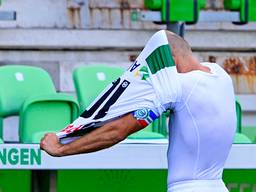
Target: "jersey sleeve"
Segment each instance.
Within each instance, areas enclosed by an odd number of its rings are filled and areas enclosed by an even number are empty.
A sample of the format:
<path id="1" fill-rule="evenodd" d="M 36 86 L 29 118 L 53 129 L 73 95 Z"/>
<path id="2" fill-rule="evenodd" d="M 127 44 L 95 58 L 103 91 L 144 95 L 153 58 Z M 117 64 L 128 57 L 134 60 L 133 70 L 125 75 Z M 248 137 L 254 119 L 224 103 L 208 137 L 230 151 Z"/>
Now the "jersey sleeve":
<path id="1" fill-rule="evenodd" d="M 71 137 L 75 138 L 87 133 L 119 117 L 131 112 L 141 111 L 141 109 L 146 109 L 146 112 L 155 118 L 159 117 L 163 112 L 170 108 L 171 104 L 179 101 L 181 97 L 181 88 L 177 76 L 177 72 L 165 32 L 163 30 L 156 33 L 148 42 L 145 47 L 136 60 L 127 70 L 123 75 L 107 87 L 95 100 L 80 116 L 80 117 L 71 124 L 57 134 L 60 139 L 66 139 Z"/>

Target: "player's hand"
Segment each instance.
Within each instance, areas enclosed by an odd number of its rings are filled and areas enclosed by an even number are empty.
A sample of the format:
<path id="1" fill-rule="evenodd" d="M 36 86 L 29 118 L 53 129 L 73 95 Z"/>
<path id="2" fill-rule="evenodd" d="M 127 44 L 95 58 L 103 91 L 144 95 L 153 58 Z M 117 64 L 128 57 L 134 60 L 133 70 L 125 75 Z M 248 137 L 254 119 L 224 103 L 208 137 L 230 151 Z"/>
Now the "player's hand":
<path id="1" fill-rule="evenodd" d="M 63 145 L 59 142 L 59 138 L 57 137 L 55 133 L 46 133 L 48 134 L 44 134 L 46 135 L 41 139 L 40 148 L 45 151 L 52 156 L 62 156 L 61 149 L 61 148 Z"/>

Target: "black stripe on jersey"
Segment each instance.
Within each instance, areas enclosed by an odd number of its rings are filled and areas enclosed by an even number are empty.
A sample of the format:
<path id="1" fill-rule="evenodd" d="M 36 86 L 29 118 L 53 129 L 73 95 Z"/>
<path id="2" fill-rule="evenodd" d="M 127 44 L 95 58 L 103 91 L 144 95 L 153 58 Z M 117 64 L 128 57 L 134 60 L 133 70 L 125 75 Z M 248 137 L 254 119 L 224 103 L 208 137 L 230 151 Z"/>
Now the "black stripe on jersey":
<path id="1" fill-rule="evenodd" d="M 126 80 L 124 80 L 113 95 L 110 98 L 103 107 L 94 118 L 96 120 L 104 117 L 107 113 L 109 109 L 118 99 L 126 89 L 129 86 L 130 82 Z"/>
<path id="2" fill-rule="evenodd" d="M 67 135 L 65 138 L 73 137 L 82 136 L 89 133 L 94 130 L 100 127 L 96 127 L 90 126 L 92 127 L 84 128 L 83 128 L 79 130 L 73 132 Z"/>
<path id="3" fill-rule="evenodd" d="M 85 110 L 80 116 L 84 118 L 88 118 L 92 116 L 93 114 L 100 106 L 107 98 L 110 95 L 120 82 L 120 78 L 117 79 L 117 80 L 113 82 L 111 87 L 106 91 L 102 97 L 98 99 L 96 103 L 88 110 Z"/>

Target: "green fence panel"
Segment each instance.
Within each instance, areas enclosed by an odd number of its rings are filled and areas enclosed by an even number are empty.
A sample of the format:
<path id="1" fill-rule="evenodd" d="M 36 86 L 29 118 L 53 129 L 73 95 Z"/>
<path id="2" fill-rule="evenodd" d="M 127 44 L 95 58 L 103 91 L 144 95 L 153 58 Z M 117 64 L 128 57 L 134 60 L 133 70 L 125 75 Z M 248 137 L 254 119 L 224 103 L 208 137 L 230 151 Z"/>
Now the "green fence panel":
<path id="1" fill-rule="evenodd" d="M 229 190 L 229 192 L 256 192 L 256 169 L 240 170 L 239 169 L 237 170 L 225 170 L 223 174 L 223 178 L 225 183 Z"/>
<path id="2" fill-rule="evenodd" d="M 31 192 L 31 171 L 27 170 L 0 170 L 0 192 Z"/>
<path id="3" fill-rule="evenodd" d="M 97 192 L 121 192 L 146 192 L 150 191 L 155 192 L 166 192 L 167 184 L 167 170 L 62 170 L 57 172 L 57 192 L 92 192 L 90 191 Z M 256 192 L 256 169 L 246 170 L 247 169 L 232 170 L 228 169 L 223 172 L 223 179 L 225 183 L 229 189 L 229 192 Z"/>
<path id="4" fill-rule="evenodd" d="M 57 192 L 111 192 L 162 192 L 166 192 L 167 186 L 166 182 L 167 180 L 167 170 L 62 170 L 57 172 Z"/>

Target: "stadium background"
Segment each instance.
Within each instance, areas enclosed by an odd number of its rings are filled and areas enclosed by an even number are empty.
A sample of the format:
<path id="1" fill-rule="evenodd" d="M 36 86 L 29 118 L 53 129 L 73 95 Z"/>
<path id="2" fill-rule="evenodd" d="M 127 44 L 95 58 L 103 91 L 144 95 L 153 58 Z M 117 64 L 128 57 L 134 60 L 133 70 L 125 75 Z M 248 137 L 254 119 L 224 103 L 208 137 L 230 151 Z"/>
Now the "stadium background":
<path id="1" fill-rule="evenodd" d="M 16 11 L 17 19 L 13 21 L 0 21 L 0 65 L 27 65 L 41 67 L 49 73 L 54 82 L 57 91 L 75 95 L 75 91 L 72 78 L 72 71 L 79 66 L 93 64 L 105 64 L 111 66 L 121 66 L 127 68 L 134 60 L 143 47 L 147 39 L 158 29 L 164 29 L 166 25 L 158 25 L 151 22 L 136 21 L 131 19 L 132 10 L 143 9 L 144 5 L 143 0 L 36 0 L 5 0 L 0 7 L 0 11 Z M 251 23 L 244 25 L 234 25 L 229 22 L 207 22 L 186 26 L 185 38 L 191 45 L 195 53 L 201 61 L 211 61 L 216 62 L 228 70 L 233 79 L 236 93 L 242 108 L 242 133 L 246 135 L 255 143 L 256 139 L 256 105 L 254 105 L 256 98 L 256 53 L 256 23 Z M 166 184 L 166 170 L 161 170 L 107 170 L 95 171 L 91 170 L 63 171 L 59 174 L 54 171 L 34 171 L 0 170 L 0 192 L 20 191 L 104 191 L 140 191 L 165 191 Z M 248 170 L 227 170 L 224 174 L 225 181 L 232 186 L 231 192 L 256 192 L 256 170 L 252 169 Z M 17 117 L 5 118 L 4 129 L 4 140 L 15 142 L 19 141 Z M 223 0 L 208 0 L 205 10 L 223 11 Z M 109 183 L 108 177 L 112 179 Z M 255 158 L 256 154 L 251 154 Z"/>

